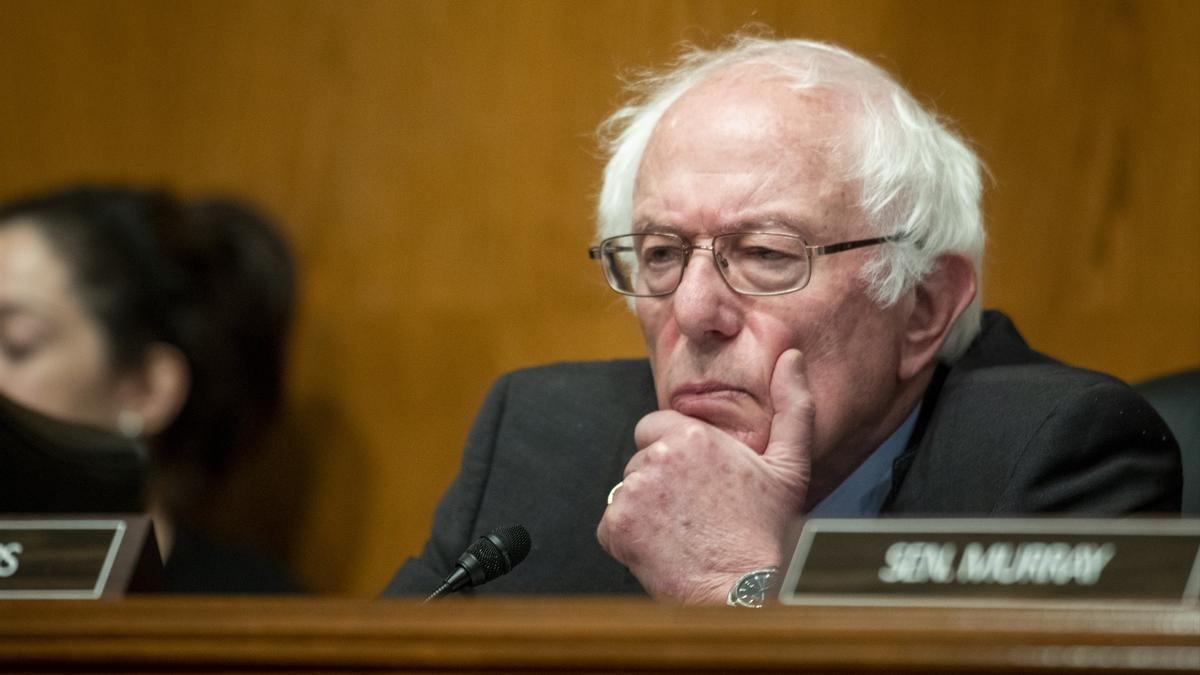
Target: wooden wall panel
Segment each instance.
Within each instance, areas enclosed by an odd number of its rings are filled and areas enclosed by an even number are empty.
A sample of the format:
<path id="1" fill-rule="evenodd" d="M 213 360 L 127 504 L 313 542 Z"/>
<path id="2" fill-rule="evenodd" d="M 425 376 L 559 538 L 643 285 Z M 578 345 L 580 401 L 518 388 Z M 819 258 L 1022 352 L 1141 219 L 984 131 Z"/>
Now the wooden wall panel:
<path id="1" fill-rule="evenodd" d="M 984 298 L 1012 314 L 1033 343 L 1061 358 L 1132 380 L 1200 363 L 1200 7 L 1194 2 L 938 2 L 551 1 L 455 2 L 271 0 L 71 0 L 52 3 L 0 0 L 0 198 L 80 178 L 151 182 L 193 193 L 220 190 L 246 195 L 278 215 L 295 247 L 304 277 L 290 373 L 291 415 L 277 439 L 214 500 L 215 520 L 229 532 L 285 554 L 319 591 L 375 594 L 399 561 L 420 549 L 438 496 L 453 475 L 467 427 L 491 380 L 507 369 L 555 360 L 637 355 L 642 347 L 635 326 L 585 257 L 600 166 L 591 132 L 620 99 L 619 71 L 663 63 L 683 38 L 708 44 L 754 20 L 780 33 L 835 41 L 879 61 L 965 131 L 993 172 L 985 206 L 991 234 Z"/>

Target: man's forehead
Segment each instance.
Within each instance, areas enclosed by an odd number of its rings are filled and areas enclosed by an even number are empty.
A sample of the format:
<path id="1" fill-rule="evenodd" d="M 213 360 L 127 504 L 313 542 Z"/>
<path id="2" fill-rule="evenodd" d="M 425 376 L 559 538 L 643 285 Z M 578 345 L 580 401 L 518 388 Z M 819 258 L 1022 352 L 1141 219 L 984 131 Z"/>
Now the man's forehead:
<path id="1" fill-rule="evenodd" d="M 704 155 L 719 166 L 724 156 L 760 153 L 756 160 L 761 163 L 803 162 L 809 170 L 829 172 L 836 150 L 845 146 L 848 119 L 837 96 L 825 89 L 796 90 L 792 77 L 775 66 L 760 64 L 739 64 L 719 71 L 685 91 L 666 111 L 650 135 L 642 163 L 677 161 L 683 154 Z"/>
<path id="2" fill-rule="evenodd" d="M 739 229 L 742 223 L 776 225 L 809 236 L 821 236 L 846 215 L 828 213 L 831 207 L 851 206 L 853 192 L 837 159 L 839 121 L 830 116 L 830 105 L 819 92 L 799 92 L 790 87 L 791 80 L 777 68 L 747 65 L 726 69 L 692 88 L 671 106 L 651 135 L 635 185 L 636 228 L 671 227 L 667 214 L 677 214 L 684 218 L 703 213 L 707 230 Z"/>

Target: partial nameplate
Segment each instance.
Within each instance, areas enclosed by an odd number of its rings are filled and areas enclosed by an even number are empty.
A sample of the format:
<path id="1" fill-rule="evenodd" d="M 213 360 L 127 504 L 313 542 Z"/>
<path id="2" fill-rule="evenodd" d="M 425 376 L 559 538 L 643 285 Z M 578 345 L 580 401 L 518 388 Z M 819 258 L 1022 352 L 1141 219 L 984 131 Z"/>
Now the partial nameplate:
<path id="1" fill-rule="evenodd" d="M 139 515 L 98 517 L 84 516 L 0 517 L 0 599 L 93 599 L 127 592 L 136 572 L 154 564 L 157 554 L 148 517 Z"/>
<path id="2" fill-rule="evenodd" d="M 777 598 L 781 604 L 898 605 L 974 606 L 1020 604 L 1110 604 L 1114 602 L 1137 602 L 1198 604 L 1200 595 L 1200 519 L 878 519 L 814 519 L 804 522 Z"/>

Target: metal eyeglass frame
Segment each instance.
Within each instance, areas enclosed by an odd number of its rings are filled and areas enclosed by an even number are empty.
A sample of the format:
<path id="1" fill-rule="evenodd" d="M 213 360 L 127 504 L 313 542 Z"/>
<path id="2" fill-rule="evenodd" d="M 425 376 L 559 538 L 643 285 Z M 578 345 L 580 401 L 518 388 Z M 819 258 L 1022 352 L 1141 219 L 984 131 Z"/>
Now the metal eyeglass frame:
<path id="1" fill-rule="evenodd" d="M 603 251 L 606 244 L 614 240 L 637 235 L 653 235 L 677 240 L 684 251 L 684 260 L 679 269 L 678 278 L 670 290 L 658 293 L 636 293 L 619 289 L 610 273 L 608 265 L 602 265 L 606 280 L 612 290 L 621 294 L 634 297 L 663 297 L 674 293 L 682 282 L 685 271 L 694 250 L 705 250 L 711 253 L 714 264 L 722 279 L 731 290 L 738 294 L 752 296 L 771 296 L 788 294 L 801 290 L 807 286 L 812 276 L 812 258 L 834 254 L 863 247 L 903 241 L 906 235 L 894 235 L 841 242 L 819 246 L 809 245 L 802 237 L 788 233 L 747 231 L 721 234 L 713 237 L 708 246 L 694 245 L 679 234 L 658 232 L 630 233 L 606 238 L 588 249 L 589 259 L 603 261 Z M 715 244 L 719 239 L 757 234 L 786 237 L 799 240 L 806 255 L 807 272 L 800 285 L 785 290 L 765 292 L 750 292 L 738 290 L 730 281 L 725 271 L 729 264 L 715 249 Z"/>

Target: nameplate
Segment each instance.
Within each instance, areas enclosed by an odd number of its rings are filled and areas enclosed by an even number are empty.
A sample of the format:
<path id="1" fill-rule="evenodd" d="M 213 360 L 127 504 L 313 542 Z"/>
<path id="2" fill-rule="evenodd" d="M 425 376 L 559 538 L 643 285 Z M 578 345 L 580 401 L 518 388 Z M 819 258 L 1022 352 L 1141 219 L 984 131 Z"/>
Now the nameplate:
<path id="1" fill-rule="evenodd" d="M 20 517 L 0 516 L 0 599 L 95 599 L 107 596 L 119 596 L 130 590 L 149 590 L 161 580 L 161 567 L 148 516 L 78 517 Z"/>
<path id="2" fill-rule="evenodd" d="M 814 519 L 804 522 L 780 588 L 778 602 L 788 605 L 834 604 L 841 605 L 923 605 L 964 606 L 1053 603 L 1098 604 L 1137 602 L 1200 604 L 1200 519 Z"/>

